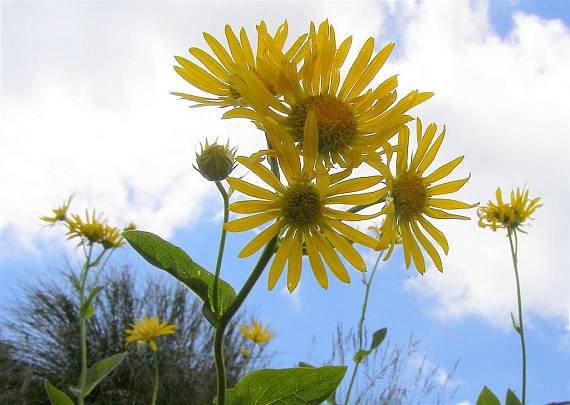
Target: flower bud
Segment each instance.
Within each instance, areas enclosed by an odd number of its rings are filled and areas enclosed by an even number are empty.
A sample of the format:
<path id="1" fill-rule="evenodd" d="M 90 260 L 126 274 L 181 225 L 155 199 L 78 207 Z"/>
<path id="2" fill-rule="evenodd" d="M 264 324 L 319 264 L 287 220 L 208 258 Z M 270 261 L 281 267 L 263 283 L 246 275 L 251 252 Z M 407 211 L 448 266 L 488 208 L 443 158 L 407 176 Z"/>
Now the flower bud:
<path id="1" fill-rule="evenodd" d="M 210 145 L 206 139 L 205 145 L 201 145 L 201 150 L 199 154 L 196 154 L 196 162 L 198 167 L 194 166 L 194 168 L 200 172 L 204 178 L 210 181 L 221 181 L 228 177 L 234 168 L 235 154 L 236 148 L 230 149 L 229 145 L 229 141 L 224 145 L 217 144 L 217 141 Z"/>

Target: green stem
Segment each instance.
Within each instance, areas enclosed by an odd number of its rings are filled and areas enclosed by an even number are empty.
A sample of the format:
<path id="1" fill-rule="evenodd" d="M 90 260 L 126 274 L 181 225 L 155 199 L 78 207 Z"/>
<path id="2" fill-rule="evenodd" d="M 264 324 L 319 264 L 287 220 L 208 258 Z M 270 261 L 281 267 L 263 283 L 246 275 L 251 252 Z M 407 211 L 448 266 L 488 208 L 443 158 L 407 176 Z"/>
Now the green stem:
<path id="1" fill-rule="evenodd" d="M 523 325 L 522 306 L 521 292 L 518 269 L 518 260 L 517 256 L 518 250 L 518 241 L 515 229 L 509 230 L 508 234 L 516 281 L 518 306 L 518 318 L 519 316 L 518 327 L 516 330 L 519 334 L 521 342 L 522 360 L 522 405 L 526 405 L 526 350 Z M 514 234 L 515 239 L 515 243 L 513 244 L 512 234 Z"/>
<path id="2" fill-rule="evenodd" d="M 222 315 L 220 319 L 214 335 L 214 346 L 215 362 L 217 381 L 217 405 L 225 405 L 226 377 L 225 366 L 223 352 L 223 340 L 226 327 L 239 309 L 259 279 L 269 261 L 274 253 L 277 237 L 274 237 L 266 246 L 258 260 L 257 264 L 232 303 Z"/>
<path id="3" fill-rule="evenodd" d="M 159 376 L 158 361 L 156 351 L 152 351 L 153 355 L 153 371 L 152 392 L 152 399 L 151 403 L 152 405 L 156 405 L 157 398 L 159 386 Z"/>
<path id="4" fill-rule="evenodd" d="M 364 275 L 363 276 L 364 283 L 365 287 L 365 292 L 364 299 L 362 307 L 360 319 L 358 325 L 358 339 L 359 345 L 358 352 L 363 351 L 363 345 L 364 341 L 363 336 L 363 326 L 366 315 L 369 294 L 374 275 L 378 267 L 383 252 L 380 252 L 374 266 L 369 279 L 367 281 Z M 349 400 L 352 388 L 356 377 L 360 362 L 360 360 L 356 362 L 353 370 L 348 390 L 345 399 L 344 404 L 347 405 Z"/>
<path id="5" fill-rule="evenodd" d="M 220 240 L 217 260 L 214 277 L 213 288 L 213 310 L 218 319 L 221 315 L 221 310 L 222 309 L 218 308 L 219 304 L 218 292 L 219 284 L 219 279 L 224 251 L 226 238 L 226 231 L 223 225 L 228 221 L 229 215 L 229 197 L 224 187 L 221 182 L 217 181 L 215 183 L 222 196 L 223 200 L 224 208 L 224 214 L 221 235 Z"/>
<path id="6" fill-rule="evenodd" d="M 86 330 L 86 319 L 80 315 L 80 341 L 81 363 L 81 368 L 78 404 L 80 405 L 84 405 L 84 397 L 83 393 L 87 383 L 87 353 Z M 85 262 L 80 276 L 79 306 L 80 310 L 83 306 L 84 300 L 85 286 L 88 272 L 91 265 L 91 258 L 93 247 L 93 243 L 90 243 Z"/>
<path id="7" fill-rule="evenodd" d="M 359 205 L 354 206 L 347 210 L 347 212 L 356 213 L 367 208 L 376 204 L 378 204 L 385 201 L 386 197 L 382 197 L 378 200 L 372 203 Z"/>

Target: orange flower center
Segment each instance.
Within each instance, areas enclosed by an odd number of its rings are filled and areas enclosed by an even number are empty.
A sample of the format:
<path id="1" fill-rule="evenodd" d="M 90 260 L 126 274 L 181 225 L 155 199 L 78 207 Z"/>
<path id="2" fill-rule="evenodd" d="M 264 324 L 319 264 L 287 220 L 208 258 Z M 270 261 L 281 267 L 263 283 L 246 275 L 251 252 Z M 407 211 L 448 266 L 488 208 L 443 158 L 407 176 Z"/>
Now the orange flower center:
<path id="1" fill-rule="evenodd" d="M 300 228 L 315 224 L 320 219 L 322 211 L 322 204 L 320 195 L 317 189 L 311 184 L 298 183 L 289 188 L 282 198 L 282 208 L 283 216 L 288 224 L 293 227 Z"/>
<path id="2" fill-rule="evenodd" d="M 423 212 L 427 204 L 428 195 L 427 194 L 427 189 L 420 176 L 408 173 L 404 173 L 396 179 L 393 186 L 392 195 L 395 208 L 397 214 L 405 219 L 416 217 Z"/>
<path id="3" fill-rule="evenodd" d="M 314 111 L 316 115 L 318 125 L 319 145 L 319 150 L 320 154 L 329 155 L 341 154 L 351 146 L 357 132 L 356 123 L 354 115 L 347 105 L 334 96 L 330 95 L 320 95 L 316 96 L 311 96 L 294 105 L 288 118 L 290 130 L 296 142 L 302 142 L 304 134 L 304 129 L 305 121 L 310 110 Z"/>

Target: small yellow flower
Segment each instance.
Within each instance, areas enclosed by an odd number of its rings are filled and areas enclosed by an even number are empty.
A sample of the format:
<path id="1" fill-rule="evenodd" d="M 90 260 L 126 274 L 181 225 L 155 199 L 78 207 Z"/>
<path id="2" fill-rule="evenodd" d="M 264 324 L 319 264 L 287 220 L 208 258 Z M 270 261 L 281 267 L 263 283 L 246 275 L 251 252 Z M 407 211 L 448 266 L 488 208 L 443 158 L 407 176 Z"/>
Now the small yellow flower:
<path id="1" fill-rule="evenodd" d="M 267 342 L 273 338 L 275 334 L 269 330 L 267 326 L 263 329 L 261 322 L 255 320 L 246 325 L 239 324 L 239 329 L 243 336 L 247 339 L 257 344 L 263 344 Z"/>
<path id="2" fill-rule="evenodd" d="M 529 197 L 529 190 L 521 190 L 517 187 L 516 192 L 511 190 L 510 202 L 504 202 L 501 189 L 497 187 L 496 194 L 496 202 L 489 201 L 488 205 L 478 208 L 479 226 L 485 228 L 489 228 L 495 231 L 499 228 L 507 228 L 509 231 L 516 230 L 523 232 L 521 228 L 522 224 L 539 208 L 543 206 L 539 203 L 540 197 L 531 200 Z"/>
<path id="3" fill-rule="evenodd" d="M 176 325 L 172 324 L 168 325 L 166 321 L 161 323 L 158 315 L 155 319 L 145 316 L 143 320 L 138 319 L 132 329 L 126 329 L 125 332 L 128 335 L 125 339 L 125 344 L 127 345 L 138 340 L 138 345 L 141 346 L 148 342 L 151 351 L 156 351 L 157 349 L 156 338 L 165 335 L 171 335 L 175 333 Z"/>
<path id="4" fill-rule="evenodd" d="M 67 218 L 67 212 L 71 202 L 73 196 L 69 196 L 67 200 L 65 200 L 62 206 L 52 209 L 53 217 L 45 216 L 40 217 L 41 220 L 49 223 L 49 225 L 53 225 L 59 221 L 65 221 Z"/>
<path id="5" fill-rule="evenodd" d="M 303 245 L 306 250 L 312 270 L 319 284 L 324 288 L 328 288 L 328 278 L 323 262 L 323 258 L 330 270 L 339 280 L 349 283 L 350 278 L 335 249 L 353 266 L 361 272 L 367 271 L 364 261 L 349 240 L 375 249 L 377 243 L 375 239 L 341 222 L 365 220 L 377 217 L 379 213 L 364 215 L 333 209 L 333 205 L 346 205 L 371 204 L 379 201 L 386 192 L 381 190 L 355 194 L 380 183 L 381 176 L 371 176 L 341 181 L 328 173 L 322 164 L 317 163 L 318 136 L 315 113 L 310 113 L 304 131 L 304 149 L 302 153 L 302 166 L 298 150 L 283 128 L 277 125 L 270 128 L 268 136 L 273 147 L 276 156 L 287 183 L 283 183 L 266 167 L 259 162 L 259 153 L 249 158 L 237 157 L 238 161 L 249 169 L 274 190 L 269 190 L 236 178 L 227 178 L 228 182 L 235 190 L 258 199 L 247 201 L 238 201 L 230 204 L 230 210 L 237 213 L 253 215 L 226 223 L 224 227 L 229 232 L 240 232 L 250 230 L 271 221 L 273 223 L 252 239 L 240 252 L 239 257 L 248 257 L 257 251 L 277 235 L 281 237 L 268 277 L 268 289 L 273 289 L 288 261 L 287 288 L 292 292 L 297 286 L 301 276 Z"/>
<path id="6" fill-rule="evenodd" d="M 432 243 L 421 230 L 420 226 L 436 241 L 447 255 L 449 246 L 443 233 L 427 220 L 425 216 L 437 219 L 458 219 L 469 220 L 469 217 L 449 213 L 442 210 L 469 209 L 478 205 L 440 197 L 438 196 L 455 192 L 465 185 L 469 178 L 433 185 L 450 174 L 463 161 L 463 155 L 456 158 L 427 175 L 425 173 L 433 161 L 444 139 L 445 130 L 435 139 L 437 127 L 431 123 L 422 134 L 422 122 L 417 118 L 416 126 L 418 147 L 415 153 L 409 153 L 409 128 L 402 127 L 399 134 L 396 164 L 396 174 L 393 176 L 388 166 L 381 162 L 375 166 L 385 178 L 386 187 L 388 192 L 387 203 L 382 212 L 387 215 L 380 230 L 381 236 L 377 248 L 388 250 L 385 260 L 389 258 L 395 245 L 401 236 L 406 266 L 408 269 L 412 258 L 418 272 L 425 273 L 425 264 L 423 254 L 418 242 L 428 254 L 439 271 L 443 271 L 441 257 Z"/>
<path id="7" fill-rule="evenodd" d="M 66 221 L 67 227 L 68 225 L 67 239 L 70 240 L 74 238 L 86 239 L 91 243 L 101 243 L 106 235 L 106 226 L 101 217 L 96 214 L 94 209 L 90 215 L 88 210 L 85 210 L 85 221 L 78 214 L 72 214 L 70 220 Z"/>
<path id="8" fill-rule="evenodd" d="M 100 242 L 105 249 L 118 248 L 124 246 L 125 244 L 124 238 L 120 235 L 122 231 L 117 228 L 109 226 L 105 223 L 103 231 L 103 236 Z"/>

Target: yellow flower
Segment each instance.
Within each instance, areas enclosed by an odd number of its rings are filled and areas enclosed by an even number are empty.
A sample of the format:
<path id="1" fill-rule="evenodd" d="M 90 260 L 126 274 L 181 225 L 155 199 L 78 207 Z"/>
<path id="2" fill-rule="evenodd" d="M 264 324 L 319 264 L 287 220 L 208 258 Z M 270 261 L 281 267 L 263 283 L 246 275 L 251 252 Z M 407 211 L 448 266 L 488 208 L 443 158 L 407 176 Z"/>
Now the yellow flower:
<path id="1" fill-rule="evenodd" d="M 78 215 L 72 213 L 71 218 L 65 221 L 68 228 L 67 235 L 67 239 L 80 238 L 79 246 L 82 244 L 84 239 L 88 240 L 92 244 L 99 243 L 106 249 L 120 247 L 124 245 L 124 240 L 121 235 L 121 232 L 118 228 L 112 227 L 107 224 L 102 219 L 100 214 L 98 217 L 94 209 L 90 215 L 88 210 L 85 211 L 85 221 Z"/>
<path id="2" fill-rule="evenodd" d="M 350 277 L 336 253 L 335 248 L 359 271 L 366 271 L 364 260 L 348 240 L 373 248 L 377 245 L 375 239 L 345 224 L 342 220 L 355 221 L 373 218 L 380 214 L 361 215 L 335 209 L 330 206 L 338 204 L 370 204 L 376 202 L 386 193 L 382 190 L 356 194 L 351 193 L 371 188 L 382 180 L 380 176 L 364 177 L 341 181 L 343 176 L 329 175 L 322 164 L 317 164 L 318 139 L 315 113 L 310 113 L 304 127 L 304 147 L 302 168 L 298 150 L 291 139 L 279 125 L 273 125 L 267 133 L 287 183 L 283 184 L 270 170 L 259 162 L 261 152 L 249 158 L 237 157 L 238 161 L 249 169 L 274 190 L 269 190 L 236 178 L 227 178 L 228 182 L 234 189 L 258 199 L 231 203 L 230 208 L 233 212 L 253 215 L 226 223 L 224 228 L 231 232 L 247 231 L 270 221 L 275 221 L 250 241 L 240 252 L 239 257 L 248 257 L 265 245 L 276 235 L 280 235 L 281 240 L 268 275 L 268 289 L 273 289 L 288 260 L 287 286 L 290 292 L 296 288 L 301 275 L 303 244 L 306 250 L 312 270 L 322 288 L 328 288 L 328 280 L 321 256 L 333 274 L 343 282 L 350 282 Z"/>
<path id="3" fill-rule="evenodd" d="M 529 190 L 521 190 L 517 187 L 516 192 L 511 190 L 511 196 L 510 203 L 503 201 L 501 189 L 497 187 L 496 194 L 497 203 L 489 201 L 488 205 L 478 208 L 479 226 L 484 228 L 488 227 L 495 231 L 499 228 L 505 228 L 510 231 L 515 230 L 519 230 L 524 233 L 521 228 L 522 224 L 539 208 L 543 206 L 539 203 L 540 197 L 531 200 L 529 197 Z"/>
<path id="4" fill-rule="evenodd" d="M 255 320 L 246 325 L 239 324 L 239 329 L 243 336 L 247 339 L 257 344 L 263 344 L 267 342 L 272 339 L 275 335 L 273 332 L 269 331 L 268 327 L 262 328 L 261 322 Z"/>
<path id="5" fill-rule="evenodd" d="M 125 340 L 125 344 L 127 345 L 133 342 L 137 341 L 140 346 L 148 343 L 151 350 L 156 351 L 157 349 L 156 338 L 165 335 L 171 335 L 175 333 L 175 324 L 167 324 L 167 322 L 160 322 L 158 315 L 155 319 L 145 316 L 143 320 L 138 319 L 132 329 L 126 329 L 125 332 L 128 335 Z"/>
<path id="6" fill-rule="evenodd" d="M 45 216 L 40 217 L 41 220 L 47 222 L 52 225 L 59 221 L 65 221 L 67 218 L 67 211 L 70 205 L 73 196 L 69 196 L 67 200 L 65 200 L 62 206 L 52 209 L 53 217 Z"/>
<path id="7" fill-rule="evenodd" d="M 381 230 L 381 237 L 377 246 L 382 249 L 389 249 L 385 259 L 389 257 L 400 234 L 402 240 L 406 266 L 408 269 L 412 258 L 419 273 L 425 273 L 425 264 L 422 251 L 417 242 L 423 247 L 439 271 L 443 271 L 442 261 L 435 247 L 421 230 L 420 226 L 436 241 L 447 255 L 448 243 L 443 233 L 432 224 L 425 216 L 437 219 L 471 219 L 467 217 L 449 213 L 442 210 L 469 209 L 478 205 L 445 198 L 439 198 L 440 195 L 456 192 L 468 181 L 470 177 L 436 185 L 432 184 L 447 176 L 462 162 L 463 156 L 454 159 L 426 175 L 425 172 L 433 161 L 444 139 L 446 129 L 433 141 L 438 127 L 431 123 L 422 136 L 422 122 L 417 118 L 417 139 L 418 147 L 408 160 L 409 148 L 409 128 L 401 127 L 399 134 L 395 177 L 391 173 L 389 167 L 383 163 L 378 164 L 377 168 L 385 178 L 388 194 L 387 203 L 382 212 L 387 215 Z"/>
<path id="8" fill-rule="evenodd" d="M 334 28 L 325 20 L 316 31 L 312 22 L 308 38 L 309 48 L 305 54 L 302 67 L 298 72 L 295 63 L 280 63 L 279 85 L 284 97 L 279 99 L 268 89 L 258 77 L 245 69 L 236 68 L 239 73 L 234 87 L 254 110 L 243 107 L 231 110 L 223 114 L 225 118 L 241 117 L 251 119 L 259 126 L 264 126 L 268 116 L 280 125 L 287 128 L 294 141 L 302 144 L 304 126 L 309 111 L 314 111 L 317 117 L 319 141 L 319 158 L 328 166 L 337 163 L 344 167 L 359 165 L 366 155 L 386 145 L 387 141 L 397 133 L 397 128 L 412 119 L 405 112 L 428 99 L 434 94 L 413 91 L 396 103 L 397 76 L 392 76 L 374 88 L 368 88 L 388 58 L 394 47 L 393 42 L 387 45 L 372 57 L 374 49 L 374 38 L 368 38 L 342 82 L 340 72 L 350 48 L 352 37 L 347 38 L 337 47 Z M 273 53 L 272 59 L 279 59 L 282 55 L 277 47 L 267 46 Z M 265 41 L 270 45 L 271 39 L 264 35 Z"/>
<path id="9" fill-rule="evenodd" d="M 170 93 L 193 102 L 198 106 L 214 105 L 223 107 L 241 105 L 243 104 L 242 96 L 236 88 L 235 83 L 237 79 L 237 68 L 241 67 L 251 72 L 268 88 L 275 92 L 278 77 L 275 73 L 275 65 L 280 62 L 269 60 L 269 52 L 265 42 L 259 38 L 255 56 L 244 28 L 240 28 L 239 39 L 230 26 L 225 25 L 225 34 L 229 48 L 229 53 L 220 42 L 208 33 L 203 33 L 205 39 L 216 58 L 199 48 L 191 47 L 189 51 L 206 69 L 180 56 L 174 57 L 181 66 L 174 67 L 177 73 L 185 80 L 198 89 L 213 96 L 207 97 L 176 92 Z M 259 33 L 266 34 L 273 39 L 271 45 L 283 49 L 288 33 L 288 25 L 286 20 L 277 30 L 273 38 L 268 34 L 266 25 L 263 21 L 256 27 Z M 288 60 L 299 62 L 302 57 L 306 35 L 298 38 L 285 54 Z"/>

